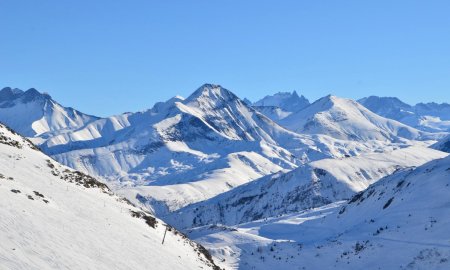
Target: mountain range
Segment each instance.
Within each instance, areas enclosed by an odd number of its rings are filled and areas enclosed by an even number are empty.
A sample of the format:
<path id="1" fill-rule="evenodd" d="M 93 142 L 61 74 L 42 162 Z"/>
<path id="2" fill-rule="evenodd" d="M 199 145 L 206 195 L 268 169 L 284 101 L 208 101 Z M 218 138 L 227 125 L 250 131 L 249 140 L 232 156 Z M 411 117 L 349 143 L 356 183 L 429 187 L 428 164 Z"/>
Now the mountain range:
<path id="1" fill-rule="evenodd" d="M 407 171 L 416 172 L 421 168 L 447 156 L 449 136 L 447 125 L 450 105 L 432 103 L 410 106 L 396 98 L 370 97 L 356 101 L 329 95 L 312 102 L 294 92 L 283 92 L 268 96 L 254 103 L 240 98 L 220 85 L 204 84 L 186 98 L 177 96 L 141 112 L 125 113 L 104 118 L 88 115 L 60 104 L 48 94 L 32 89 L 24 91 L 7 87 L 0 91 L 0 121 L 27 138 L 2 130 L 2 138 L 8 145 L 4 153 L 17 151 L 9 148 L 16 146 L 33 160 L 38 153 L 37 163 L 21 162 L 18 178 L 28 179 L 20 174 L 28 169 L 41 179 L 52 178 L 39 164 L 48 159 L 57 170 L 49 171 L 54 177 L 65 178 L 64 173 L 95 176 L 97 185 L 117 201 L 124 196 L 134 208 L 126 210 L 144 219 L 153 219 L 163 226 L 165 221 L 208 247 L 219 265 L 227 269 L 260 269 L 262 263 L 249 256 L 259 248 L 264 251 L 282 238 L 301 243 L 306 239 L 290 233 L 293 228 L 279 224 L 295 223 L 311 213 L 313 225 L 322 216 L 331 225 L 334 214 L 319 214 L 325 209 L 333 213 L 353 209 L 353 200 L 368 190 L 381 188 L 379 182 L 387 183 Z M 194 244 L 187 244 L 194 248 L 194 253 L 201 250 L 199 257 L 190 254 L 192 267 L 216 267 L 208 254 Z M 333 237 L 339 239 L 357 218 L 352 214 L 345 223 L 338 226 Z M 327 239 L 333 235 L 318 233 L 317 241 L 322 242 L 331 258 L 337 257 Z M 37 187 L 56 197 L 62 187 L 56 187 L 52 192 L 43 179 Z M 285 257 L 292 252 L 291 244 L 279 243 L 284 247 L 283 262 L 299 262 Z M 93 217 L 100 209 L 94 209 L 82 220 L 74 220 L 75 224 L 80 225 Z M 109 212 L 104 217 L 124 222 L 121 215 L 116 216 Z M 299 223 L 292 232 L 310 232 Z M 0 173 L 13 174 L 10 165 L 5 165 Z M 75 203 L 72 199 L 65 201 L 61 198 L 60 205 Z M 94 196 L 85 202 L 98 203 L 98 198 Z M 27 179 L 22 184 L 36 188 Z M 356 244 L 342 239 L 344 245 Z M 271 258 L 267 267 L 276 263 Z M 43 153 L 33 149 L 35 144 Z M 173 249 L 183 252 L 181 246 Z M 120 235 L 119 231 L 111 231 L 115 235 Z M 162 254 L 161 259 L 172 255 Z M 311 263 L 321 264 L 312 258 Z M 267 228 L 270 236 L 263 234 Z M 72 209 L 63 215 L 71 215 Z M 42 263 L 35 259 L 32 264 Z M 337 218 L 348 215 L 340 213 Z M 407 251 L 409 257 L 414 251 Z"/>

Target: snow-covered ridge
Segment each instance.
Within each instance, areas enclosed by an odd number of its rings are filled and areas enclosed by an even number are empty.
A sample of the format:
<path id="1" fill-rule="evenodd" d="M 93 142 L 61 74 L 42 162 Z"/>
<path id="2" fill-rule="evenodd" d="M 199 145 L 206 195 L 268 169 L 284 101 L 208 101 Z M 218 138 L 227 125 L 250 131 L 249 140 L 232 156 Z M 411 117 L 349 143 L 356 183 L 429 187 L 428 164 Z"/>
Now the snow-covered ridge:
<path id="1" fill-rule="evenodd" d="M 161 243 L 166 227 L 165 223 L 131 204 L 126 200 L 112 193 L 106 185 L 89 176 L 59 164 L 33 147 L 29 141 L 10 131 L 4 126 L 0 124 L 0 228 L 2 232 L 0 236 L 0 268 L 11 269 L 148 269 L 149 265 L 154 269 L 217 269 L 209 254 L 203 247 L 188 239 L 170 226 L 163 245 Z"/>
<path id="2" fill-rule="evenodd" d="M 302 210 L 320 206 L 341 200 L 349 199 L 357 192 L 364 190 L 381 178 L 401 169 L 421 165 L 431 160 L 448 156 L 445 153 L 421 146 L 416 146 L 384 153 L 369 154 L 343 159 L 324 159 L 307 164 L 289 172 L 282 172 L 267 176 L 222 194 L 209 200 L 187 206 L 164 217 L 165 220 L 179 228 L 188 228 L 213 224 L 234 225 L 258 219 L 271 217 L 289 213 L 294 213 Z"/>
<path id="3" fill-rule="evenodd" d="M 404 139 L 413 140 L 427 140 L 441 138 L 445 134 L 433 134 L 417 130 L 394 120 L 388 119 L 380 116 L 367 109 L 356 101 L 329 95 L 318 100 L 304 109 L 291 115 L 280 121 L 280 124 L 298 133 L 315 134 L 326 134 L 339 139 L 362 141 L 374 140 L 385 141 L 400 141 Z"/>
<path id="4" fill-rule="evenodd" d="M 375 113 L 385 117 L 390 118 L 424 131 L 437 132 L 446 132 L 450 131 L 450 104 L 444 103 L 440 104 L 432 102 L 433 103 L 420 103 L 413 106 L 403 102 L 397 98 L 391 97 L 385 97 L 371 96 L 357 101 Z"/>

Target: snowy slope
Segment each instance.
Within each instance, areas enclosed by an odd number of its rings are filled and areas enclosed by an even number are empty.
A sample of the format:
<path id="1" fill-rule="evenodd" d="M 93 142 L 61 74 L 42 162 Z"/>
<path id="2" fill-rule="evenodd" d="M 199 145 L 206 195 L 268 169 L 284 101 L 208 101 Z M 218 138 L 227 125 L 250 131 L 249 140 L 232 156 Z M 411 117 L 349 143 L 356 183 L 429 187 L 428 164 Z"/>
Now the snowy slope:
<path id="1" fill-rule="evenodd" d="M 113 194 L 108 187 L 92 178 L 57 163 L 39 151 L 28 141 L 0 125 L 0 231 L 0 269 L 150 269 L 211 269 L 215 267 L 207 252 L 201 247 L 173 229 L 167 233 L 164 245 L 161 244 L 165 228 L 164 223 L 130 204 L 125 200 Z"/>
<path id="2" fill-rule="evenodd" d="M 347 203 L 339 202 L 319 208 L 280 217 L 257 221 L 233 227 L 219 226 L 207 226 L 190 230 L 189 235 L 201 242 L 205 243 L 221 264 L 232 269 L 450 269 L 450 199 L 448 195 L 450 187 L 450 157 L 443 159 L 432 161 L 418 168 L 402 170 L 379 181 L 363 192 L 357 194 Z"/>
<path id="3" fill-rule="evenodd" d="M 326 134 L 338 139 L 362 141 L 375 140 L 396 142 L 404 139 L 415 140 L 423 140 L 441 138 L 442 134 L 433 135 L 410 127 L 396 121 L 384 118 L 370 111 L 355 101 L 334 96 L 327 96 L 320 99 L 304 109 L 291 115 L 280 121 L 280 124 L 298 133 L 313 134 Z"/>
<path id="4" fill-rule="evenodd" d="M 84 114 L 74 109 L 63 107 L 55 101 L 47 94 L 43 94 L 32 88 L 26 91 L 7 87 L 0 90 L 0 121 L 6 124 L 24 136 L 31 137 L 42 137 L 35 140 L 39 144 L 44 138 L 51 136 L 52 133 L 56 132 L 60 133 L 67 132 L 85 125 L 99 118 Z"/>
<path id="5" fill-rule="evenodd" d="M 371 96 L 357 101 L 373 112 L 385 117 L 396 120 L 400 122 L 424 131 L 435 132 L 450 131 L 450 104 L 444 103 L 440 104 L 434 103 L 420 103 L 412 106 L 401 101 L 397 98 L 389 97 L 383 97 Z"/>
<path id="6" fill-rule="evenodd" d="M 193 204 L 174 212 L 163 218 L 168 222 L 178 228 L 188 228 L 212 224 L 221 224 L 232 225 L 250 221 L 299 211 L 305 209 L 321 206 L 333 202 L 350 198 L 357 192 L 364 190 L 371 184 L 383 177 L 403 168 L 420 165 L 431 160 L 448 156 L 445 153 L 421 146 L 416 146 L 385 153 L 368 154 L 344 159 L 324 159 L 304 165 L 290 172 L 281 172 L 273 175 L 267 176 L 203 202 Z"/>

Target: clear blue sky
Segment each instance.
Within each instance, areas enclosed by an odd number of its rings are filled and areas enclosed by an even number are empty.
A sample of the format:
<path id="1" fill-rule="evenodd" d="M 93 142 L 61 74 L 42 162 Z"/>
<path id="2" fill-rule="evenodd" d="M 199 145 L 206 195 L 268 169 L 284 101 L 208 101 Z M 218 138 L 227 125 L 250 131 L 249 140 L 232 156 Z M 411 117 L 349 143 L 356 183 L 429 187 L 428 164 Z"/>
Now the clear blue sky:
<path id="1" fill-rule="evenodd" d="M 421 101 L 450 102 L 450 1 L 399 0 L 393 1 L 302 1 L 228 0 L 224 1 L 200 0 L 161 1 L 141 0 L 126 1 L 112 0 L 28 0 L 0 0 L 0 87 L 8 86 L 26 89 L 33 87 L 49 93 L 64 105 L 75 107 L 85 112 L 104 116 L 129 111 L 135 111 L 151 107 L 157 101 L 165 100 L 177 94 L 187 96 L 204 82 L 218 83 L 239 95 L 253 100 L 274 92 L 295 90 L 313 100 L 330 93 L 346 97 L 358 98 L 369 95 L 396 96 L 410 103 Z"/>

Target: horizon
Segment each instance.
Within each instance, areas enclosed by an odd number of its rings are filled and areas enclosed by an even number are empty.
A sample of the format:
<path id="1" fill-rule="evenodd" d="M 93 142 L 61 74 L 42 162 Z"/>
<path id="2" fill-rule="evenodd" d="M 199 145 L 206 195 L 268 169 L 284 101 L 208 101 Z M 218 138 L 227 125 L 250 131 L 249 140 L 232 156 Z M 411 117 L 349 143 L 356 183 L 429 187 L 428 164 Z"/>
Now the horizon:
<path id="1" fill-rule="evenodd" d="M 335 96 L 341 98 L 347 99 L 351 99 L 357 101 L 363 98 L 374 97 L 372 96 L 383 98 L 395 98 L 406 104 L 413 106 L 420 104 L 428 104 L 433 103 L 441 105 L 449 105 L 450 103 L 445 101 L 441 102 L 430 101 L 428 102 L 422 102 L 411 104 L 405 101 L 400 98 L 393 96 L 385 96 L 369 95 L 362 97 L 356 98 L 348 97 L 344 97 L 332 94 L 327 94 L 316 99 L 312 99 L 300 92 L 296 90 L 290 91 L 281 91 L 271 94 L 266 95 L 261 97 L 256 100 L 252 100 L 238 95 L 233 90 L 223 86 L 219 84 L 205 83 L 198 87 L 192 90 L 190 94 L 186 96 L 182 96 L 177 94 L 165 100 L 156 101 L 152 104 L 151 104 L 146 108 L 120 112 L 115 114 L 107 115 L 100 115 L 87 112 L 78 109 L 77 105 L 70 105 L 64 104 L 54 97 L 51 93 L 46 91 L 42 91 L 33 87 L 26 89 L 22 89 L 15 87 L 6 86 L 0 88 L 0 92 L 8 88 L 12 90 L 19 90 L 25 92 L 32 90 L 36 90 L 41 94 L 50 96 L 54 100 L 63 106 L 68 108 L 72 108 L 89 115 L 105 118 L 106 117 L 128 113 L 133 113 L 145 111 L 150 109 L 156 104 L 160 102 L 165 102 L 175 97 L 180 97 L 186 99 L 196 91 L 206 85 L 216 85 L 229 91 L 236 95 L 240 99 L 243 101 L 246 99 L 253 103 L 255 103 L 267 97 L 272 96 L 279 94 L 293 94 L 295 91 L 300 97 L 303 96 L 312 104 L 317 101 L 328 96 Z"/>
<path id="2" fill-rule="evenodd" d="M 371 95 L 396 97 L 409 104 L 424 102 L 450 102 L 450 53 L 450 18 L 447 13 L 450 3 L 441 0 L 430 3 L 403 0 L 394 2 L 385 0 L 372 3 L 362 3 L 354 0 L 341 3 L 326 1 L 321 3 L 289 0 L 275 5 L 268 1 L 228 1 L 224 3 L 213 3 L 203 0 L 192 3 L 170 1 L 165 3 L 138 0 L 128 4 L 100 1 L 78 1 L 74 3 L 55 1 L 38 2 L 34 1 L 7 1 L 0 3 L 0 34 L 5 42 L 1 42 L 2 64 L 0 68 L 0 81 L 2 85 L 24 89 L 35 88 L 49 93 L 61 103 L 95 115 L 113 115 L 125 111 L 142 110 L 161 100 L 166 100 L 176 95 L 186 96 L 205 81 L 223 85 L 241 97 L 254 101 L 269 94 L 296 90 L 313 101 L 328 94 L 355 99 Z"/>

